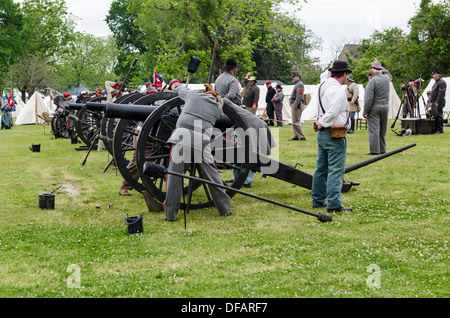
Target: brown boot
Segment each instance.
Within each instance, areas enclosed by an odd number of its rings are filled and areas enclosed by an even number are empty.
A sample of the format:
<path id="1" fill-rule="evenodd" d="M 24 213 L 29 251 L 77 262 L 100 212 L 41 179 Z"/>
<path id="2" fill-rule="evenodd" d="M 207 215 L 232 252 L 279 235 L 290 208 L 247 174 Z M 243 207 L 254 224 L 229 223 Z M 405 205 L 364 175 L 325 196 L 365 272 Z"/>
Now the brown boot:
<path id="1" fill-rule="evenodd" d="M 131 196 L 131 194 L 125 189 L 120 189 L 119 191 L 119 195 L 122 196 Z"/>

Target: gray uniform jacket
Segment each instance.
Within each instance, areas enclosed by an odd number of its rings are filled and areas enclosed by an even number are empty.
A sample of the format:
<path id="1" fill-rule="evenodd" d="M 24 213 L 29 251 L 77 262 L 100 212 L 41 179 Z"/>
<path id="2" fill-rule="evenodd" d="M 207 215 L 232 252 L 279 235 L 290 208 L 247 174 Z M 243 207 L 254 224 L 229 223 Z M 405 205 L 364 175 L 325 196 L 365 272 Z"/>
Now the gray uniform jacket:
<path id="1" fill-rule="evenodd" d="M 378 74 L 373 76 L 370 80 L 365 89 L 364 104 L 364 115 L 368 115 L 368 114 L 373 107 L 382 106 L 389 107 L 390 83 L 392 80 L 391 74 L 384 69 L 382 74 Z"/>
<path id="2" fill-rule="evenodd" d="M 184 85 L 180 85 L 174 90 L 185 103 L 183 107 L 182 112 L 177 121 L 176 129 L 172 134 L 167 143 L 178 144 L 194 147 L 199 150 L 202 150 L 205 145 L 210 142 L 213 127 L 218 119 L 222 117 L 223 112 L 221 104 L 215 101 L 213 96 L 210 94 L 205 94 L 196 90 L 189 90 Z M 190 136 L 186 136 L 186 132 L 189 132 Z M 202 140 L 201 144 L 198 142 Z"/>
<path id="3" fill-rule="evenodd" d="M 300 105 L 303 99 L 304 89 L 304 85 L 302 81 L 300 80 L 298 81 L 296 81 L 295 84 L 294 88 L 292 91 L 290 99 L 290 104 L 295 107 L 300 108 Z"/>
<path id="4" fill-rule="evenodd" d="M 240 94 L 240 88 L 239 83 L 235 76 L 229 72 L 225 71 L 216 79 L 215 84 L 214 90 L 218 92 L 222 98 L 226 98 L 230 100 L 239 105 L 243 104 L 242 103 L 242 98 Z"/>
<path id="5" fill-rule="evenodd" d="M 274 99 L 274 103 L 283 103 L 284 97 L 285 96 L 283 92 L 283 91 L 280 90 L 280 91 L 275 94 Z"/>
<path id="6" fill-rule="evenodd" d="M 254 85 L 247 84 L 244 96 L 243 101 L 244 106 L 249 107 L 253 107 L 254 102 L 255 103 L 258 104 L 260 96 L 260 90 L 258 86 L 256 84 Z"/>

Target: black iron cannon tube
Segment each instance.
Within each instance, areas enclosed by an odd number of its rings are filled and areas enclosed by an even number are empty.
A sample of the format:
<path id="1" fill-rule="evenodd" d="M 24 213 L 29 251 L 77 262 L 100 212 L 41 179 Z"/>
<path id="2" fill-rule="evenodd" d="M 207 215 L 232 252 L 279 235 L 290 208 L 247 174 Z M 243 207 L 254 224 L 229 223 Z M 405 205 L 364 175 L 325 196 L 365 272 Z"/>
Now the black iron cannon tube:
<path id="1" fill-rule="evenodd" d="M 393 155 L 404 151 L 417 145 L 415 143 L 397 149 L 386 153 L 358 163 L 347 167 L 345 170 L 345 173 L 348 173 L 368 165 L 380 160 L 381 160 Z"/>

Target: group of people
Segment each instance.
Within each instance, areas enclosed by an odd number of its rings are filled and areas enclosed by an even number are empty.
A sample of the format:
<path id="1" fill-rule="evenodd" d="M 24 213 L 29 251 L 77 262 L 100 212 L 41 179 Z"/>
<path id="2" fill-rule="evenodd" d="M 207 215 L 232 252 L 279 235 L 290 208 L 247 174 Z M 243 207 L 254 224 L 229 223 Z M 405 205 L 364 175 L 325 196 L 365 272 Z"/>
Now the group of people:
<path id="1" fill-rule="evenodd" d="M 352 211 L 352 208 L 344 207 L 341 193 L 345 169 L 347 146 L 347 138 L 345 133 L 336 137 L 333 132 L 343 128 L 348 133 L 353 133 L 355 128 L 355 114 L 361 111 L 358 87 L 351 75 L 352 71 L 346 61 L 335 61 L 330 69 L 323 74 L 318 94 L 320 107 L 318 117 L 314 124 L 317 135 L 318 152 L 316 168 L 314 172 L 311 193 L 313 208 L 326 207 L 328 212 Z M 184 109 L 177 123 L 177 127 L 169 142 L 172 143 L 171 156 L 181 156 L 181 160 L 170 162 L 169 171 L 184 173 L 193 157 L 186 158 L 182 148 L 187 146 L 192 147 L 194 156 L 201 154 L 202 160 L 199 168 L 206 179 L 220 184 L 222 182 L 218 171 L 214 164 L 212 157 L 205 157 L 205 148 L 206 143 L 202 143 L 201 149 L 196 149 L 194 144 L 178 144 L 177 129 L 189 129 L 193 137 L 197 133 L 192 126 L 193 121 L 200 121 L 203 129 L 213 126 L 223 112 L 222 108 L 224 104 L 237 106 L 248 111 L 241 116 L 259 120 L 252 125 L 258 125 L 263 121 L 255 115 L 260 94 L 255 78 L 249 72 L 245 79 L 245 87 L 243 91 L 236 76 L 238 64 L 231 58 L 226 61 L 222 74 L 215 81 L 214 88 L 208 84 L 202 92 L 187 89 L 178 78 L 169 82 L 169 89 L 178 93 L 185 103 Z M 386 153 L 386 137 L 389 106 L 389 94 L 392 77 L 379 61 L 375 60 L 371 67 L 370 79 L 365 91 L 363 116 L 368 122 L 370 156 Z M 300 120 L 305 106 L 304 98 L 305 88 L 300 74 L 293 66 L 292 73 L 294 88 L 288 100 L 292 109 L 293 133 L 292 140 L 306 140 Z M 282 105 L 284 97 L 283 88 L 279 84 L 273 89 L 271 81 L 266 81 L 267 90 L 266 101 L 269 120 L 265 126 L 283 126 Z M 167 222 L 176 220 L 182 193 L 181 178 L 169 175 L 167 179 L 167 190 L 166 199 L 163 205 Z M 220 215 L 231 215 L 230 199 L 224 190 L 218 187 L 209 186 L 212 196 Z M 437 113 L 439 107 L 444 108 L 445 102 L 442 95 L 446 88 L 436 75 L 436 84 L 431 99 Z M 251 170 L 243 186 L 249 187 L 256 174 Z M 347 85 L 346 90 L 341 89 L 343 84 Z M 235 181 L 231 178 L 227 183 Z"/>

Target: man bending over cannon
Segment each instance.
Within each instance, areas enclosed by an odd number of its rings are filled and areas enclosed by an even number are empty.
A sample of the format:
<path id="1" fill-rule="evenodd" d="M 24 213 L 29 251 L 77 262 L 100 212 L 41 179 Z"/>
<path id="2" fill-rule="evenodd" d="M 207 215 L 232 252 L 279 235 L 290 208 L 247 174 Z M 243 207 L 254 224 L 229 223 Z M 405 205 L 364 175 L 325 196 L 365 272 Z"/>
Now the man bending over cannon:
<path id="1" fill-rule="evenodd" d="M 206 89 L 202 92 L 188 89 L 178 81 L 174 81 L 171 85 L 171 87 L 185 103 L 181 114 L 177 121 L 176 128 L 168 141 L 172 145 L 171 154 L 171 159 L 168 170 L 179 173 L 184 174 L 192 162 L 196 163 L 203 178 L 218 184 L 222 184 L 222 180 L 220 175 L 216 168 L 209 144 L 215 122 L 220 119 L 223 113 L 222 106 L 222 100 L 218 93 L 214 91 L 209 84 L 205 85 Z M 175 221 L 179 210 L 183 189 L 183 182 L 181 177 L 168 174 L 166 186 L 167 188 L 164 204 L 165 218 L 168 221 Z M 211 195 L 220 215 L 227 216 L 231 214 L 231 200 L 224 190 L 218 187 L 208 185 Z"/>

